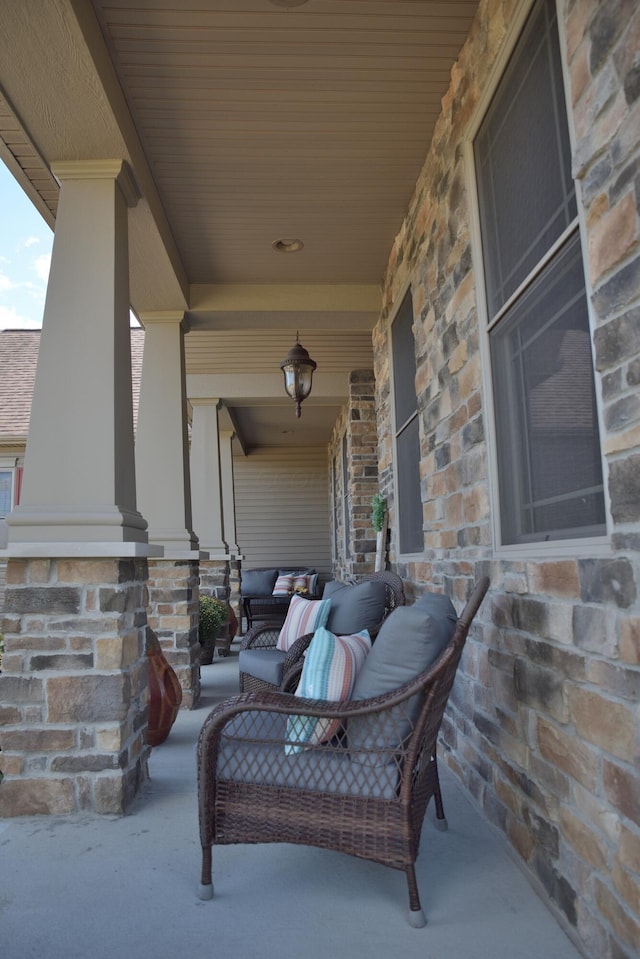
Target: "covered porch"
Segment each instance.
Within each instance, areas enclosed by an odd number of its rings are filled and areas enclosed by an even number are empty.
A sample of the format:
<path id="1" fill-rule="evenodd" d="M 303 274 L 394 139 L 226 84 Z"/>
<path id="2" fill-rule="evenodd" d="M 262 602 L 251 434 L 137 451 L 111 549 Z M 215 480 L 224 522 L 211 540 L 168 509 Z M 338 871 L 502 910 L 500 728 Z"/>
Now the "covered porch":
<path id="1" fill-rule="evenodd" d="M 194 0 L 190 7 L 172 0 L 6 0 L 0 6 L 0 153 L 55 235 L 26 448 L 1 434 L 2 465 L 23 478 L 9 514 L 3 669 L 0 679 L 0 815 L 18 864 L 47 852 L 47 842 L 81 842 L 68 887 L 95 867 L 99 899 L 117 906 L 121 878 L 137 877 L 134 910 L 148 869 L 113 866 L 107 891 L 83 833 L 108 850 L 109 826 L 133 848 L 171 838 L 171 811 L 180 809 L 176 856 L 198 840 L 181 815 L 189 807 L 194 734 L 208 696 L 197 641 L 199 589 L 237 594 L 242 567 L 309 563 L 338 578 L 372 568 L 371 496 L 380 491 L 389 505 L 387 565 L 402 578 L 409 602 L 425 591 L 446 593 L 459 610 L 479 576 L 491 578 L 490 598 L 468 643 L 442 728 L 441 745 L 465 819 L 469 801 L 499 830 L 591 959 L 632 959 L 640 936 L 640 401 L 640 288 L 638 4 L 622 0 L 241 0 Z M 148 749 L 145 640 L 154 628 L 181 681 L 184 710 L 164 752 Z M 297 335 L 319 366 L 299 420 L 284 391 L 280 363 Z M 474 878 L 464 908 L 485 894 L 481 919 L 496 912 L 485 876 L 466 860 L 451 881 Z M 134 431 L 130 309 L 144 328 L 144 351 Z M 311 854 L 333 897 L 333 867 L 357 879 L 358 869 Z M 159 896 L 193 895 L 185 861 Z M 535 934 L 509 942 L 509 956 L 542 953 Z M 451 908 L 435 877 L 429 915 Z M 220 876 L 243 886 L 233 864 L 249 860 L 241 850 Z M 268 850 L 256 852 L 255 868 L 268 883 Z M 394 879 L 372 874 L 371 900 Z M 103 929 L 117 925 L 119 912 L 107 909 Z M 294 850 L 288 876 L 308 854 Z"/>
<path id="2" fill-rule="evenodd" d="M 217 659 L 203 670 L 201 699 L 197 709 L 181 712 L 169 739 L 151 753 L 149 782 L 127 816 L 119 818 L 89 816 L 8 820 L 0 823 L 3 871 L 7 879 L 3 893 L 2 928 L 10 959 L 46 953 L 48 959 L 108 959 L 119 952 L 168 959 L 182 953 L 264 959 L 334 959 L 364 954 L 372 958 L 440 959 L 579 959 L 580 953 L 521 870 L 503 838 L 443 767 L 443 791 L 450 830 L 438 832 L 432 824 L 433 809 L 428 810 L 416 872 L 429 925 L 420 931 L 408 926 L 404 874 L 339 854 L 311 848 L 282 845 L 218 847 L 214 855 L 214 900 L 202 903 L 197 894 L 200 861 L 197 823 L 195 742 L 205 716 L 216 703 L 237 691 L 237 645 L 229 659 Z"/>

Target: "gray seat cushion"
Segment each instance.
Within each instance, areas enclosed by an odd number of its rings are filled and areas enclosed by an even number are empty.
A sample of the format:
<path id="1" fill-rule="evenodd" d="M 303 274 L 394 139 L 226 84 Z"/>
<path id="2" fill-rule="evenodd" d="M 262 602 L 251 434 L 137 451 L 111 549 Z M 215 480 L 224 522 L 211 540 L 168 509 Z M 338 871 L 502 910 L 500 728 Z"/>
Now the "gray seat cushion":
<path id="1" fill-rule="evenodd" d="M 384 694 L 402 685 L 428 667 L 442 651 L 453 634 L 457 620 L 457 614 L 449 598 L 442 594 L 429 593 L 424 595 L 415 605 L 396 608 L 384 622 L 356 682 L 352 699 L 360 700 Z"/>
<path id="2" fill-rule="evenodd" d="M 334 635 L 350 635 L 366 629 L 373 633 L 377 630 L 384 616 L 386 601 L 386 590 L 383 582 L 373 580 L 353 585 L 333 581 L 326 584 L 323 593 L 323 599 L 331 598 L 331 606 L 327 627 Z"/>
<path id="3" fill-rule="evenodd" d="M 229 780 L 300 789 L 308 788 L 318 792 L 391 799 L 396 795 L 399 769 L 392 763 L 384 768 L 352 761 L 347 749 L 317 746 L 292 755 L 285 754 L 287 715 L 254 711 L 249 711 L 241 714 L 225 726 L 218 758 L 216 776 L 218 780 Z"/>
<path id="4" fill-rule="evenodd" d="M 455 609 L 447 596 L 431 593 L 422 597 L 418 604 L 396 608 L 385 621 L 357 679 L 351 700 L 361 700 L 385 694 L 399 687 L 425 670 L 436 660 L 453 635 L 457 620 Z M 366 717 L 349 719 L 348 740 L 355 761 L 380 766 L 391 763 L 399 744 L 409 733 L 420 709 L 422 696 L 418 695 L 401 703 L 387 713 L 384 723 L 373 723 Z"/>
<path id="5" fill-rule="evenodd" d="M 239 671 L 279 687 L 283 678 L 283 669 L 286 656 L 286 652 L 273 648 L 242 649 L 239 654 Z"/>

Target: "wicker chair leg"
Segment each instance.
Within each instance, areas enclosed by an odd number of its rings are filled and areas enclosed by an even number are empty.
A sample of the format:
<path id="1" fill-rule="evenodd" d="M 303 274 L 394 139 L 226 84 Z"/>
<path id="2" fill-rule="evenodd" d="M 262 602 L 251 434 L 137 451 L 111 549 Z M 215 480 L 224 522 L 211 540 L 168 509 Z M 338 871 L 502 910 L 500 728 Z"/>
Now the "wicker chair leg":
<path id="1" fill-rule="evenodd" d="M 448 830 L 448 823 L 445 815 L 441 791 L 438 772 L 437 761 L 437 757 L 433 756 L 431 761 L 434 765 L 435 784 L 434 793 L 434 799 L 436 811 L 436 817 L 434 823 L 435 827 L 442 832 Z"/>
<path id="2" fill-rule="evenodd" d="M 201 900 L 209 900 L 213 898 L 212 867 L 212 846 L 202 847 L 202 859 L 201 882 L 199 886 L 198 895 Z"/>
<path id="3" fill-rule="evenodd" d="M 415 869 L 413 864 L 405 866 L 409 893 L 409 922 L 412 927 L 417 928 L 421 928 L 425 926 L 427 921 L 421 906 L 415 873 Z"/>

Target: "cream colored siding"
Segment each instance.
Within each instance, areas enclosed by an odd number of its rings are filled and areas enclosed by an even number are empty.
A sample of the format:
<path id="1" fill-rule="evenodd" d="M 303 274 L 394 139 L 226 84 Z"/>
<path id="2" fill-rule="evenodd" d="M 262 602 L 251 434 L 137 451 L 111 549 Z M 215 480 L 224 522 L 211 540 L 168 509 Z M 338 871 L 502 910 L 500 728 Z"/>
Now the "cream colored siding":
<path id="1" fill-rule="evenodd" d="M 326 447 L 301 448 L 257 451 L 248 457 L 235 457 L 234 462 L 235 488 L 238 542 L 243 554 L 243 567 L 248 568 L 266 566 L 308 566 L 316 568 L 324 582 L 331 577 L 331 531 Z"/>

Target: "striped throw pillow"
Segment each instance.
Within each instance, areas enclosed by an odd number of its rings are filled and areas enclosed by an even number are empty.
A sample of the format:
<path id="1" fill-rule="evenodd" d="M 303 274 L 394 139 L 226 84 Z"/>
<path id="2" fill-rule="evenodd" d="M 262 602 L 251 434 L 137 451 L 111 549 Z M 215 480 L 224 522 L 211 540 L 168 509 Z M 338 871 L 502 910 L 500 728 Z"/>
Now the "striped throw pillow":
<path id="1" fill-rule="evenodd" d="M 352 635 L 336 636 L 324 627 L 316 631 L 307 651 L 300 681 L 296 691 L 296 696 L 313 699 L 344 702 L 349 700 L 358 674 L 371 648 L 370 636 L 367 629 Z M 301 752 L 305 746 L 314 745 L 330 740 L 338 731 L 341 724 L 339 719 L 319 719 L 315 717 L 293 716 L 288 719 L 286 753 L 290 755 Z"/>
<path id="2" fill-rule="evenodd" d="M 291 600 L 285 621 L 280 632 L 277 642 L 277 649 L 287 652 L 296 639 L 314 632 L 319 628 L 326 625 L 332 600 L 307 600 L 302 597 L 294 595 Z"/>
<path id="3" fill-rule="evenodd" d="M 276 580 L 272 593 L 273 596 L 288 596 L 293 590 L 294 577 L 290 574 L 279 575 Z"/>
<path id="4" fill-rule="evenodd" d="M 298 575 L 293 577 L 292 587 L 293 591 L 306 591 L 309 595 L 313 595 L 317 593 L 318 573 L 314 574 Z"/>

